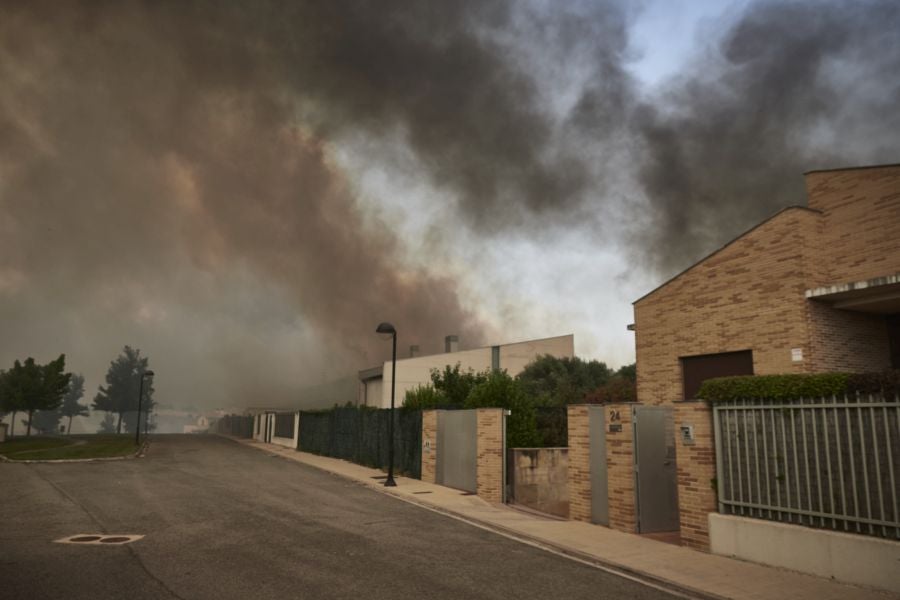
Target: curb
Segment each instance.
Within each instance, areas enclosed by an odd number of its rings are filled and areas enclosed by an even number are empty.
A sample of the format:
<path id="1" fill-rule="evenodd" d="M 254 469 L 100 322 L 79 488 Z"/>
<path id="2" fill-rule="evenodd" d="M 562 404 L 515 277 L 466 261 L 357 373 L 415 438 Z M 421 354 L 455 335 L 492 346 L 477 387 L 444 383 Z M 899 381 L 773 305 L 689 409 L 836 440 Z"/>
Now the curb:
<path id="1" fill-rule="evenodd" d="M 34 459 L 18 460 L 10 459 L 0 454 L 0 462 L 15 464 L 57 464 L 74 463 L 97 462 L 105 462 L 129 460 L 143 457 L 150 444 L 149 440 L 145 440 L 137 450 L 133 453 L 121 456 L 68 459 Z"/>
<path id="2" fill-rule="evenodd" d="M 302 461 L 297 462 L 344 479 L 407 503 L 435 512 L 502 535 L 509 538 L 555 553 L 659 590 L 695 600 L 728 600 L 726 597 L 711 593 L 665 579 L 644 571 L 624 566 L 569 547 L 542 539 L 507 527 L 459 513 L 425 501 L 406 497 L 381 486 L 375 486 L 327 468 Z M 271 455 L 286 458 L 281 452 L 272 451 L 267 448 L 244 442 L 242 438 L 237 438 L 222 435 L 244 446 L 258 449 Z"/>

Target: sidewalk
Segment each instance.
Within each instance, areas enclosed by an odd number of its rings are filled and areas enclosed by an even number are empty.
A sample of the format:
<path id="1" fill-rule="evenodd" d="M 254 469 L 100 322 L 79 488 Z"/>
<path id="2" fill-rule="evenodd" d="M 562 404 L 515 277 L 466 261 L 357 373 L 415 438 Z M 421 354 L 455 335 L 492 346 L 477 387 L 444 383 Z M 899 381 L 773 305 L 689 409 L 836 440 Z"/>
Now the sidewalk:
<path id="1" fill-rule="evenodd" d="M 393 496 L 552 551 L 605 568 L 660 588 L 694 598 L 747 600 L 768 599 L 823 600 L 885 600 L 899 597 L 888 593 L 847 585 L 812 576 L 705 553 L 582 522 L 559 520 L 517 510 L 504 505 L 492 505 L 473 495 L 467 495 L 457 490 L 404 477 L 396 477 L 397 488 L 383 487 L 384 472 L 337 459 L 315 455 L 252 440 L 231 438 L 240 443 L 333 473 Z"/>

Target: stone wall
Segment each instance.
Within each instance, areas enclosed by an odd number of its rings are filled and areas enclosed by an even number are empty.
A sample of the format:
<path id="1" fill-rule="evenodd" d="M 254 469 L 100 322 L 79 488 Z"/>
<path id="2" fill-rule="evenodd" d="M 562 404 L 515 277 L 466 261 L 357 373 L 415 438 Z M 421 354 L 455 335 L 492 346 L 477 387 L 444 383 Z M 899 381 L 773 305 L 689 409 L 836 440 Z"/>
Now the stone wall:
<path id="1" fill-rule="evenodd" d="M 421 480 L 430 483 L 435 483 L 436 479 L 437 436 L 437 410 L 425 410 L 422 414 L 422 440 L 423 446 L 421 456 Z"/>
<path id="2" fill-rule="evenodd" d="M 569 518 L 568 473 L 568 448 L 518 448 L 507 450 L 511 457 L 509 471 L 507 475 L 512 491 L 512 498 L 515 504 L 525 506 L 543 512 L 566 518 Z"/>

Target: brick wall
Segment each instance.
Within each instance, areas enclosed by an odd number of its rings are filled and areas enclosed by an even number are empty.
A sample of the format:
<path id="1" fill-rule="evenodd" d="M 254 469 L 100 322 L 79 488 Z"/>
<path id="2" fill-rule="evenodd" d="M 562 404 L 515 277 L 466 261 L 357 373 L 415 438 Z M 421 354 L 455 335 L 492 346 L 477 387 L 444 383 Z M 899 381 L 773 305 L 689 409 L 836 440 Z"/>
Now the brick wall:
<path id="1" fill-rule="evenodd" d="M 693 444 L 685 444 L 680 435 L 676 435 L 677 474 L 681 541 L 683 545 L 705 550 L 709 549 L 708 513 L 717 511 L 716 492 L 711 481 L 716 477 L 714 432 L 711 407 L 704 402 L 681 402 L 674 405 L 674 422 L 677 429 L 682 425 L 693 425 L 694 439 Z"/>
<path id="2" fill-rule="evenodd" d="M 823 213 L 822 247 L 821 261 L 825 268 L 830 284 L 850 283 L 900 273 L 900 165 L 882 167 L 813 172 L 806 174 L 805 179 L 810 208 L 819 210 Z"/>
<path id="3" fill-rule="evenodd" d="M 477 410 L 477 495 L 489 502 L 498 503 L 503 502 L 503 470 L 504 466 L 503 409 L 487 408 Z"/>
<path id="4" fill-rule="evenodd" d="M 632 404 L 606 404 L 607 414 L 617 413 L 619 418 L 617 421 L 607 417 L 606 443 L 607 447 L 607 464 L 609 499 L 609 528 L 627 532 L 636 532 L 635 484 L 634 473 L 634 456 Z M 621 430 L 615 431 L 613 425 L 621 424 Z"/>
<path id="5" fill-rule="evenodd" d="M 427 410 L 422 412 L 422 440 L 423 446 L 421 456 L 421 480 L 427 482 L 432 483 L 436 482 L 437 433 L 437 410 Z"/>
<path id="6" fill-rule="evenodd" d="M 827 304 L 816 301 L 808 301 L 808 307 L 810 340 L 808 358 L 810 370 L 818 372 L 838 371 L 855 372 L 877 371 L 891 367 L 891 351 L 886 316 L 878 314 L 873 314 L 836 309 Z"/>
<path id="7" fill-rule="evenodd" d="M 585 405 L 569 405 L 567 409 L 568 429 L 568 473 L 569 519 L 590 522 L 592 518 L 592 502 L 590 468 L 590 450 L 589 407 Z"/>
<path id="8" fill-rule="evenodd" d="M 807 209 L 792 208 L 785 210 L 671 281 L 662 288 L 635 303 L 635 326 L 637 365 L 637 399 L 643 404 L 664 404 L 683 399 L 680 357 L 752 349 L 755 374 L 805 372 L 811 369 L 808 362 L 793 363 L 791 359 L 791 348 L 809 349 L 807 302 L 804 293 L 808 288 L 805 264 L 812 250 L 806 239 L 817 231 L 820 214 Z"/>

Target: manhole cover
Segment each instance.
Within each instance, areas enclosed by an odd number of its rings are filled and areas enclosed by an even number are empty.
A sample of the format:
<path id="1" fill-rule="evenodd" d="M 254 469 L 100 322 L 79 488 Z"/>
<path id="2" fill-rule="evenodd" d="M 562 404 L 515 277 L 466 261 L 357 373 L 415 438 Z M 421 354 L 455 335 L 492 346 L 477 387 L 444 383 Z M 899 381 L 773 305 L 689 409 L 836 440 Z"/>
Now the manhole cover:
<path id="1" fill-rule="evenodd" d="M 130 543 L 142 539 L 144 535 L 135 535 L 115 534 L 111 535 L 101 534 L 77 534 L 79 535 L 70 536 L 53 541 L 56 543 L 87 545 L 117 545 Z"/>

